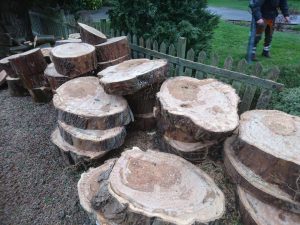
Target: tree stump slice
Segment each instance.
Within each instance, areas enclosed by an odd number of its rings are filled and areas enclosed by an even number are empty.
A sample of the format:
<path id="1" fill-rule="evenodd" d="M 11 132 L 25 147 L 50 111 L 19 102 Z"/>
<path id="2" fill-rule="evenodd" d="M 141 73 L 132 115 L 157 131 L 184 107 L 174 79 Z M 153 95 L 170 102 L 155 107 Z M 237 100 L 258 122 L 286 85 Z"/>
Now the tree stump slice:
<path id="1" fill-rule="evenodd" d="M 242 188 L 238 186 L 238 190 L 239 202 L 240 212 L 242 216 L 242 220 L 244 225 L 264 225 L 268 224 L 281 225 L 296 225 L 300 224 L 300 216 L 296 214 L 281 210 L 271 205 L 265 203 L 261 201 L 252 195 Z"/>
<path id="2" fill-rule="evenodd" d="M 61 121 L 78 128 L 96 130 L 104 130 L 116 127 L 121 127 L 130 123 L 132 119 L 132 114 L 126 100 L 120 96 L 109 95 L 104 92 L 104 90 L 100 84 L 98 78 L 94 77 L 80 77 L 66 82 L 57 89 L 53 99 L 53 103 L 58 112 L 58 119 Z"/>
<path id="3" fill-rule="evenodd" d="M 85 130 L 68 125 L 58 120 L 58 127 L 60 131 L 61 136 L 65 141 L 76 148 L 80 149 L 84 151 L 104 151 L 108 152 L 109 151 L 117 148 L 121 146 L 124 142 L 126 134 L 126 130 L 125 127 L 117 127 L 106 130 Z"/>
<path id="4" fill-rule="evenodd" d="M 12 78 L 17 78 L 18 76 L 14 70 L 11 64 L 10 63 L 9 59 L 15 58 L 19 56 L 19 54 L 14 54 L 16 55 L 12 55 L 7 57 L 0 60 L 0 69 L 1 71 L 4 70 L 6 71 L 7 75 L 11 77 Z"/>
<path id="5" fill-rule="evenodd" d="M 300 201 L 300 117 L 290 115 L 280 111 L 272 110 L 252 110 L 241 115 L 238 140 L 234 145 L 235 152 L 241 162 L 251 169 L 255 173 L 267 182 L 278 185 L 281 189 L 290 195 L 295 199 Z"/>
<path id="6" fill-rule="evenodd" d="M 130 124 L 130 126 L 133 130 L 137 130 L 146 131 L 152 130 L 156 128 L 156 120 L 153 114 L 154 113 L 148 113 L 146 114 L 136 114 L 134 115 L 134 119 L 133 123 Z"/>
<path id="7" fill-rule="evenodd" d="M 146 87 L 156 83 L 161 83 L 166 79 L 168 68 L 168 64 L 167 60 L 160 60 L 138 59 L 131 60 L 125 61 L 119 64 L 105 69 L 98 73 L 100 79 L 100 83 L 104 88 L 106 92 L 110 94 L 121 95 L 128 95 L 133 94 L 138 91 Z"/>
<path id="8" fill-rule="evenodd" d="M 52 63 L 50 64 L 49 64 L 44 72 L 44 75 L 48 81 L 49 84 L 53 92 L 64 83 L 70 80 L 70 77 L 62 75 L 57 72 L 53 63 Z"/>
<path id="9" fill-rule="evenodd" d="M 52 90 L 48 87 L 40 87 L 38 88 L 28 89 L 28 91 L 32 98 L 34 102 L 39 103 L 47 103 L 51 101 L 53 96 Z"/>
<path id="10" fill-rule="evenodd" d="M 55 43 L 55 47 L 65 44 L 72 43 L 82 43 L 82 40 L 80 39 L 67 39 L 65 40 L 57 40 Z"/>
<path id="11" fill-rule="evenodd" d="M 44 58 L 47 63 L 48 64 L 52 63 L 51 62 L 50 54 L 52 49 L 52 47 L 44 47 L 46 48 L 41 48 L 42 53 Z"/>
<path id="12" fill-rule="evenodd" d="M 107 41 L 107 38 L 103 33 L 96 29 L 85 24 L 79 23 L 78 24 L 80 28 L 80 35 L 83 42 L 93 45 L 97 45 L 103 43 Z"/>
<path id="13" fill-rule="evenodd" d="M 22 80 L 19 78 L 18 78 L 7 76 L 6 79 L 6 83 L 7 81 L 8 88 L 10 95 L 16 97 L 27 96 L 28 94 L 28 92 L 26 88 L 25 90 Z"/>
<path id="14" fill-rule="evenodd" d="M 101 44 L 97 45 L 95 45 L 96 51 L 97 61 L 99 62 L 103 62 L 110 61 L 126 56 L 130 55 L 130 50 L 127 37 L 126 36 L 122 36 L 120 37 L 116 37 L 108 39 L 107 41 Z"/>
<path id="15" fill-rule="evenodd" d="M 57 72 L 65 76 L 72 78 L 80 76 L 84 74 L 92 71 L 96 68 L 96 64 L 95 47 L 91 45 L 84 43 L 70 43 L 62 45 L 53 48 L 51 52 L 51 58 Z"/>
<path id="16" fill-rule="evenodd" d="M 0 73 L 0 86 L 4 85 L 6 82 L 6 80 L 7 74 L 5 70 L 2 70 Z"/>
<path id="17" fill-rule="evenodd" d="M 82 205 L 88 210 L 91 210 L 96 216 L 98 222 L 106 224 L 131 224 L 133 225 L 144 224 L 148 225 L 153 224 L 168 225 L 173 224 L 179 225 L 204 224 L 216 224 L 223 214 L 225 210 L 225 202 L 224 195 L 211 178 L 197 167 L 183 159 L 177 156 L 165 153 L 156 152 L 149 150 L 144 152 L 135 147 L 133 149 L 123 152 L 120 158 L 113 162 L 109 162 L 101 166 L 98 171 L 88 173 L 84 175 L 78 183 L 86 185 L 78 185 L 81 193 L 79 194 L 81 202 L 86 202 Z M 90 191 L 86 190 L 88 187 Z"/>
<path id="18" fill-rule="evenodd" d="M 300 202 L 295 201 L 294 198 L 282 190 L 276 185 L 267 182 L 257 175 L 249 168 L 242 163 L 239 159 L 235 153 L 233 146 L 236 140 L 236 137 L 230 137 L 225 141 L 224 148 L 224 162 L 227 173 L 233 181 L 233 182 L 242 187 L 248 191 L 260 200 L 284 210 L 286 210 L 295 213 L 300 214 Z"/>
<path id="19" fill-rule="evenodd" d="M 189 142 L 184 142 L 172 139 L 166 135 L 163 135 L 160 141 L 161 151 L 177 155 L 193 163 L 197 163 L 201 162 L 206 159 L 209 151 L 215 144 L 216 146 L 216 142 L 212 141 L 202 142 L 197 142 L 193 143 Z"/>
<path id="20" fill-rule="evenodd" d="M 87 151 L 79 149 L 71 145 L 64 140 L 60 134 L 60 132 L 58 128 L 57 127 L 53 133 L 52 132 L 51 139 L 52 143 L 57 146 L 60 150 L 62 155 L 63 158 L 64 156 L 65 163 L 68 165 L 73 165 L 79 163 L 89 163 L 97 160 L 104 156 L 107 152 L 103 151 Z"/>
<path id="21" fill-rule="evenodd" d="M 97 67 L 97 71 L 101 71 L 111 66 L 114 66 L 127 60 L 130 60 L 131 59 L 130 55 L 125 55 L 127 56 L 124 56 L 114 60 L 103 62 L 98 62 Z"/>
<path id="22" fill-rule="evenodd" d="M 239 98 L 234 89 L 228 85 L 213 79 L 199 80 L 195 78 L 180 76 L 182 77 L 171 78 L 164 82 L 161 87 L 160 92 L 157 93 L 157 109 L 160 116 L 170 124 L 174 124 L 185 132 L 191 134 L 195 139 L 200 141 L 213 140 L 221 140 L 233 133 L 234 130 L 238 127 L 239 119 L 237 105 L 238 107 Z"/>

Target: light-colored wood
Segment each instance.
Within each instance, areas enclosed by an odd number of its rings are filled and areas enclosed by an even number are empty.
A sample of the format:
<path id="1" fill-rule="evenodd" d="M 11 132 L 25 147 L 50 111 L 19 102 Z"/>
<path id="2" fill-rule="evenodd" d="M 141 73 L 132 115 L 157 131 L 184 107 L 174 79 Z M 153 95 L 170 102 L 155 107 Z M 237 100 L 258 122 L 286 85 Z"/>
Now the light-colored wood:
<path id="1" fill-rule="evenodd" d="M 116 127 L 121 127 L 127 125 L 132 119 L 130 110 L 126 100 L 122 96 L 107 95 L 99 83 L 98 77 L 81 77 L 69 81 L 60 86 L 56 91 L 53 100 L 54 107 L 58 110 L 58 119 L 72 126 L 83 129 L 97 129 L 104 130 Z"/>
<path id="2" fill-rule="evenodd" d="M 300 202 L 295 201 L 294 198 L 279 188 L 277 185 L 269 183 L 257 175 L 248 167 L 241 162 L 237 156 L 234 149 L 234 144 L 236 140 L 236 137 L 231 137 L 226 140 L 224 146 L 224 164 L 228 175 L 232 180 L 235 184 L 239 185 L 248 191 L 260 200 L 284 210 L 286 210 L 295 213 L 300 214 Z"/>
<path id="3" fill-rule="evenodd" d="M 50 53 L 52 49 L 52 47 L 45 47 L 41 48 L 42 53 L 45 60 L 49 65 L 51 62 Z"/>
<path id="4" fill-rule="evenodd" d="M 187 53 L 186 59 L 192 61 L 194 61 L 195 55 L 195 53 L 193 49 L 190 49 Z M 192 69 L 186 68 L 185 71 L 185 75 L 190 76 L 192 76 L 193 72 L 193 71 Z"/>
<path id="5" fill-rule="evenodd" d="M 238 140 L 235 144 L 235 152 L 240 161 L 252 170 L 265 181 L 276 185 L 295 199 L 300 201 L 300 117 L 290 115 L 283 112 L 272 110 L 252 110 L 241 115 L 239 130 Z"/>
<path id="6" fill-rule="evenodd" d="M 63 40 L 57 40 L 55 43 L 55 47 L 58 46 L 65 44 L 72 43 L 82 43 L 82 40 L 80 39 L 67 39 Z"/>
<path id="7" fill-rule="evenodd" d="M 141 224 L 145 225 L 156 224 L 164 225 L 171 224 L 181 225 L 204 224 L 212 225 L 217 223 L 225 211 L 225 202 L 224 195 L 211 178 L 197 167 L 178 156 L 149 150 L 145 152 L 135 147 L 133 149 L 123 152 L 120 158 L 115 161 L 109 161 L 102 166 L 83 175 L 80 180 L 78 187 L 80 191 L 79 197 L 83 206 L 88 212 L 92 212 L 100 223 L 105 224 L 117 224 L 122 225 L 129 224 L 136 225 Z"/>
<path id="8" fill-rule="evenodd" d="M 300 224 L 300 215 L 288 212 L 277 208 L 272 205 L 267 204 L 258 199 L 240 187 L 238 187 L 239 205 L 241 215 L 242 219 L 244 225 L 264 225 L 268 224 L 281 225 L 296 225 Z"/>
<path id="9" fill-rule="evenodd" d="M 96 29 L 87 25 L 82 23 L 78 23 L 78 24 L 80 28 L 80 33 L 82 41 L 89 44 L 94 45 L 100 44 L 106 42 L 107 40 L 107 38 L 103 33 Z"/>
<path id="10" fill-rule="evenodd" d="M 51 52 L 51 58 L 57 72 L 61 74 L 72 78 L 77 77 L 92 71 L 96 68 L 97 63 L 96 60 L 95 47 L 91 45 L 84 43 L 70 43 L 62 45 L 53 48 Z"/>
<path id="11" fill-rule="evenodd" d="M 4 85 L 6 82 L 6 80 L 7 74 L 5 70 L 2 70 L 0 73 L 0 86 Z"/>
<path id="12" fill-rule="evenodd" d="M 48 81 L 49 84 L 52 90 L 53 91 L 54 91 L 60 86 L 64 83 L 70 80 L 70 77 L 66 76 L 63 75 L 58 73 L 55 68 L 53 63 L 52 63 L 48 65 L 44 72 L 44 75 Z"/>
<path id="13" fill-rule="evenodd" d="M 121 95 L 127 95 L 132 94 L 142 89 L 155 83 L 159 83 L 165 80 L 166 78 L 168 67 L 168 61 L 164 60 L 134 59 L 132 60 L 125 61 L 117 65 L 108 68 L 98 73 L 100 79 L 100 83 L 103 87 L 106 92 L 110 94 Z"/>
<path id="14" fill-rule="evenodd" d="M 114 60 L 103 62 L 99 62 L 97 65 L 97 71 L 101 71 L 111 66 L 113 66 L 123 62 L 127 60 L 128 60 L 132 59 L 130 57 L 130 55 L 126 55 L 124 56 Z"/>
<path id="15" fill-rule="evenodd" d="M 170 124 L 173 124 L 180 128 L 185 132 L 190 134 L 197 140 L 219 140 L 231 134 L 237 127 L 239 123 L 239 117 L 237 111 L 237 107 L 239 100 L 239 98 L 232 87 L 213 79 L 200 80 L 193 78 L 180 76 L 176 78 L 170 78 L 162 84 L 160 91 L 157 94 L 157 102 L 158 110 L 162 118 Z"/>

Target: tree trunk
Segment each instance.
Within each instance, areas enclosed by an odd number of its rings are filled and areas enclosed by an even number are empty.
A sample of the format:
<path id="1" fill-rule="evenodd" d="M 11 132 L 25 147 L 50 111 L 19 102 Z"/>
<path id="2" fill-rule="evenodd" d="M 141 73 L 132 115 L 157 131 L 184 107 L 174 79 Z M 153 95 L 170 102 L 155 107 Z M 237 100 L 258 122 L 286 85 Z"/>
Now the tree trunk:
<path id="1" fill-rule="evenodd" d="M 291 225 L 296 225 L 300 224 L 300 216 L 296 214 L 281 210 L 271 205 L 265 203 L 256 198 L 242 188 L 238 186 L 239 206 L 242 219 L 244 225 L 261 225 L 270 224 L 282 225 L 286 224 Z"/>
<path id="2" fill-rule="evenodd" d="M 84 24 L 80 23 L 78 23 L 78 24 L 80 28 L 80 35 L 83 42 L 93 45 L 97 45 L 103 43 L 107 41 L 107 37 L 101 32 L 94 28 Z"/>
<path id="3" fill-rule="evenodd" d="M 47 103 L 51 101 L 53 96 L 52 90 L 48 87 L 38 87 L 40 88 L 36 88 L 28 89 L 28 90 L 34 102 L 41 103 Z"/>
<path id="4" fill-rule="evenodd" d="M 72 78 L 77 77 L 92 71 L 96 68 L 96 64 L 95 47 L 91 45 L 83 43 L 69 43 L 67 44 L 61 45 L 53 48 L 51 54 L 51 58 L 57 72 L 65 76 Z"/>
<path id="5" fill-rule="evenodd" d="M 148 113 L 144 114 L 134 114 L 134 119 L 133 123 L 130 124 L 130 127 L 134 130 L 148 131 L 151 130 L 155 129 L 156 125 L 156 120 L 153 114 L 154 113 Z"/>
<path id="6" fill-rule="evenodd" d="M 273 110 L 253 110 L 242 114 L 239 129 L 239 134 L 238 139 L 234 145 L 234 149 L 239 161 L 252 170 L 256 174 L 269 183 L 275 184 L 285 192 L 292 196 L 296 200 L 300 201 L 300 117 L 292 116 L 282 112 Z"/>
<path id="7" fill-rule="evenodd" d="M 19 54 L 14 54 L 16 55 L 12 55 L 4 58 L 0 60 L 0 70 L 5 70 L 8 76 L 13 77 L 11 78 L 15 78 L 19 77 L 17 73 L 14 70 L 9 60 L 15 58 L 19 56 Z"/>
<path id="8" fill-rule="evenodd" d="M 82 77 L 80 78 L 74 79 L 65 83 L 57 89 L 53 99 L 53 103 L 58 112 L 58 119 L 65 123 L 81 129 L 95 129 L 104 130 L 116 127 L 121 127 L 126 125 L 131 122 L 132 118 L 131 112 L 127 102 L 123 97 L 110 95 L 106 94 L 100 84 L 98 78 L 94 77 Z"/>
<path id="9" fill-rule="evenodd" d="M 44 72 L 44 75 L 48 81 L 49 84 L 53 92 L 64 83 L 70 80 L 70 77 L 59 74 L 56 70 L 53 63 L 52 63 L 50 64 L 49 64 Z"/>
<path id="10" fill-rule="evenodd" d="M 192 135 L 194 139 L 199 141 L 218 140 L 220 141 L 231 134 L 238 127 L 239 119 L 237 109 L 239 98 L 234 89 L 230 86 L 213 79 L 200 80 L 189 77 L 178 77 L 174 78 L 171 78 L 164 82 L 160 90 L 157 94 L 157 113 L 170 124 L 174 124 L 183 131 Z"/>
<path id="11" fill-rule="evenodd" d="M 128 95 L 133 94 L 142 89 L 156 83 L 161 83 L 166 79 L 168 68 L 168 64 L 166 60 L 160 60 L 138 59 L 131 60 L 125 61 L 117 65 L 109 67 L 102 71 L 98 73 L 100 79 L 100 83 L 108 94 L 121 95 Z"/>
<path id="12" fill-rule="evenodd" d="M 81 205 L 90 213 L 102 224 L 116 224 L 121 225 L 130 224 L 134 225 L 143 224 L 148 225 L 152 224 L 169 225 L 216 224 L 223 214 L 225 210 L 225 201 L 223 193 L 219 189 L 211 178 L 198 168 L 180 157 L 164 153 L 149 151 L 144 152 L 135 147 L 123 153 L 119 159 L 109 161 L 100 167 L 83 174 L 78 184 L 78 189 Z"/>
<path id="13" fill-rule="evenodd" d="M 27 96 L 28 94 L 28 92 L 24 87 L 22 80 L 20 78 L 16 78 L 8 76 L 6 78 L 6 83 L 7 81 L 8 88 L 10 95 L 16 97 Z"/>
<path id="14" fill-rule="evenodd" d="M 249 168 L 243 164 L 235 153 L 234 149 L 235 147 L 233 146 L 236 140 L 236 137 L 232 137 L 227 139 L 224 145 L 224 162 L 227 174 L 230 176 L 234 183 L 235 183 L 251 193 L 258 199 L 281 209 L 295 213 L 300 214 L 300 202 L 295 201 L 292 196 L 281 190 L 277 185 L 273 184 L 267 182 L 257 175 Z"/>

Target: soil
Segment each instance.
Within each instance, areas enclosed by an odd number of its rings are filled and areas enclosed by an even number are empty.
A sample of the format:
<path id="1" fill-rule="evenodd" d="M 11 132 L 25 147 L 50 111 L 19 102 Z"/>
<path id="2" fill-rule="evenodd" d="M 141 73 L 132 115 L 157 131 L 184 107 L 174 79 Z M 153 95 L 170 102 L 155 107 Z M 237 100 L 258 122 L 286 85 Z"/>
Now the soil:
<path id="1" fill-rule="evenodd" d="M 58 149 L 51 143 L 50 138 L 51 132 L 55 129 L 57 122 L 56 113 L 52 103 L 46 104 L 38 104 L 33 102 L 30 97 L 10 97 L 6 88 L 0 90 L 0 100 L 1 104 L 0 119 L 0 225 L 11 225 L 16 224 L 29 225 L 58 224 L 87 225 L 92 224 L 84 210 L 81 208 L 77 194 L 77 183 L 82 172 L 88 168 L 81 165 L 69 166 L 65 166 L 62 159 L 60 158 Z M 221 224 L 231 225 L 238 224 L 239 218 L 239 212 L 236 210 L 234 188 L 225 175 L 222 161 L 214 155 L 214 160 L 208 159 L 198 165 L 212 177 L 225 194 L 226 200 L 226 213 L 223 218 Z M 128 131 L 125 144 L 120 148 L 109 153 L 99 164 L 105 160 L 112 157 L 117 157 L 124 149 L 137 146 L 144 150 L 151 148 L 155 148 L 156 138 L 155 132 L 140 132 Z"/>

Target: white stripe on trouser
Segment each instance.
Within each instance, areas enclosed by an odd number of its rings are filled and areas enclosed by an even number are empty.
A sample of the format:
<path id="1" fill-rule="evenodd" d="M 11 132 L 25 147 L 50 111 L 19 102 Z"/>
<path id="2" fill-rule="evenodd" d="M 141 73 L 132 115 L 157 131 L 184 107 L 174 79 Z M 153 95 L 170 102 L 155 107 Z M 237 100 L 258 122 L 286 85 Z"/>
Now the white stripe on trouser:
<path id="1" fill-rule="evenodd" d="M 272 46 L 266 46 L 262 49 L 265 51 L 269 51 L 271 47 Z"/>
<path id="2" fill-rule="evenodd" d="M 252 53 L 255 54 L 256 52 L 256 47 L 253 47 L 252 49 Z"/>

